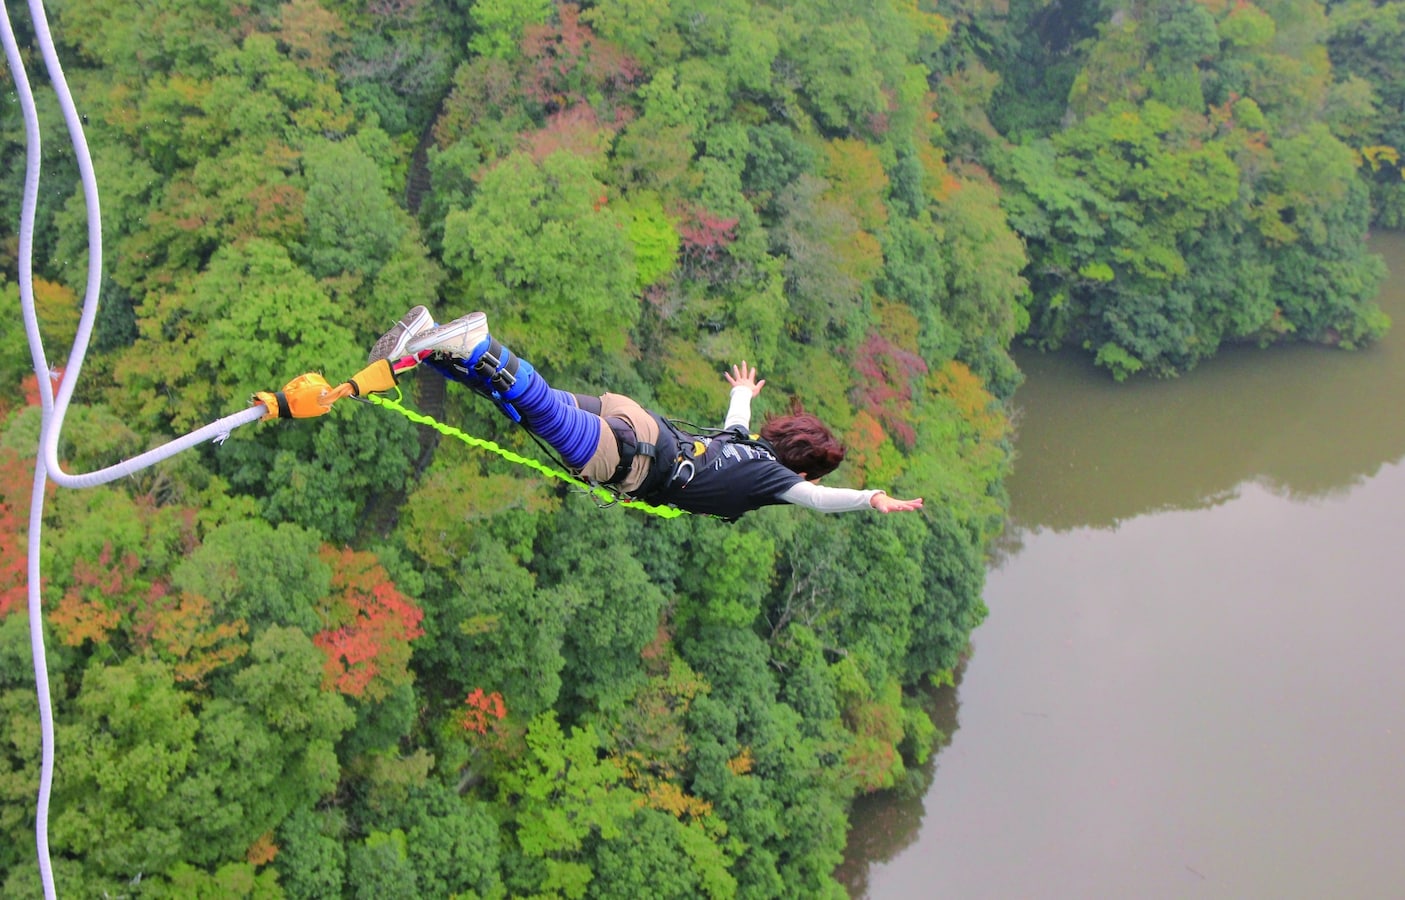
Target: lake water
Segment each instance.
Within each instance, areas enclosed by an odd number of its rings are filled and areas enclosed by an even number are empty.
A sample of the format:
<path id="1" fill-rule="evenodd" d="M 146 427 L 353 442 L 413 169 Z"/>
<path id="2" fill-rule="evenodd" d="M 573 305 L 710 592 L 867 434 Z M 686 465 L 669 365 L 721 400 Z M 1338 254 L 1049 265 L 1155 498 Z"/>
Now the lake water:
<path id="1" fill-rule="evenodd" d="M 1076 355 L 1022 355 L 1027 381 L 1015 398 L 1022 411 L 1008 533 L 986 584 L 989 618 L 973 635 L 973 653 L 957 684 L 932 700 L 950 741 L 935 757 L 924 797 L 868 797 L 856 807 L 848 860 L 839 875 L 856 898 L 1321 897 L 1405 897 L 1405 337 L 1405 234 L 1371 239 L 1394 273 L 1380 300 L 1397 325 L 1383 342 L 1356 353 L 1307 346 L 1227 351 L 1183 379 L 1116 384 Z"/>

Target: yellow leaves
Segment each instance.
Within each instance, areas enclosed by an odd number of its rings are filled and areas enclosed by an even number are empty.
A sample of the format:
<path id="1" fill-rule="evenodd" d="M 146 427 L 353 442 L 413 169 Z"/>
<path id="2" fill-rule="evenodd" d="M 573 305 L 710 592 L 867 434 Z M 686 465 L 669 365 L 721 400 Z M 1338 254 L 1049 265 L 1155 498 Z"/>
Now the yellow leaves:
<path id="1" fill-rule="evenodd" d="M 653 676 L 617 715 L 619 720 L 608 724 L 606 730 L 612 737 L 615 748 L 608 758 L 621 770 L 623 780 L 637 795 L 636 805 L 666 812 L 678 819 L 704 820 L 712 813 L 712 804 L 688 793 L 681 783 L 689 749 L 684 721 L 694 697 L 709 690 L 706 682 L 676 656 L 671 662 L 667 675 Z"/>
<path id="2" fill-rule="evenodd" d="M 913 483 L 923 485 L 924 495 L 966 511 L 972 519 L 996 528 L 1004 513 L 995 495 L 1000 481 L 1008 472 L 1010 460 L 1007 443 L 1009 424 L 1000 405 L 986 389 L 981 379 L 962 363 L 951 361 L 934 370 L 925 380 L 925 396 L 919 410 L 919 444 L 926 452 L 910 459 L 906 477 Z"/>
<path id="3" fill-rule="evenodd" d="M 1400 168 L 1400 153 L 1396 148 L 1386 145 L 1373 145 L 1360 148 L 1359 155 L 1370 167 L 1372 172 L 1379 172 L 1383 164 L 1387 164 L 1396 168 L 1405 180 L 1405 168 Z"/>
<path id="4" fill-rule="evenodd" d="M 636 790 L 640 790 L 643 800 L 643 806 L 668 813 L 679 819 L 701 819 L 710 815 L 713 808 L 711 804 L 704 800 L 688 794 L 674 783 L 655 780 L 653 784 L 636 785 Z"/>
<path id="5" fill-rule="evenodd" d="M 947 19 L 939 14 L 926 11 L 920 8 L 916 0 L 901 0 L 895 5 L 916 34 L 930 38 L 938 43 L 944 43 L 950 32 L 950 24 Z"/>
<path id="6" fill-rule="evenodd" d="M 459 630 L 461 634 L 473 636 L 491 633 L 498 630 L 500 626 L 501 615 L 496 613 L 470 616 L 459 623 Z"/>
<path id="7" fill-rule="evenodd" d="M 831 185 L 824 198 L 853 216 L 860 228 L 838 237 L 834 242 L 840 269 L 856 282 L 867 283 L 877 276 L 883 265 L 882 247 L 872 233 L 886 226 L 888 215 L 885 199 L 889 188 L 889 181 L 876 151 L 871 145 L 857 139 L 842 139 L 828 142 L 824 148 L 826 156 L 825 176 Z"/>
<path id="8" fill-rule="evenodd" d="M 824 174 L 831 184 L 828 198 L 846 203 L 862 228 L 868 231 L 875 231 L 887 223 L 888 214 L 885 198 L 890 184 L 876 149 L 872 145 L 857 139 L 839 139 L 828 142 L 824 147 L 826 162 Z"/>
<path id="9" fill-rule="evenodd" d="M 750 746 L 742 748 L 738 755 L 728 760 L 727 765 L 728 769 L 735 775 L 740 776 L 747 774 L 753 770 L 755 762 Z"/>
<path id="10" fill-rule="evenodd" d="M 921 325 L 912 309 L 906 304 L 875 298 L 874 308 L 879 320 L 878 331 L 896 346 L 913 353 L 918 353 L 918 341 Z"/>
<path id="11" fill-rule="evenodd" d="M 630 750 L 621 755 L 608 757 L 621 771 L 624 782 L 637 794 L 636 805 L 668 813 L 678 819 L 700 821 L 711 815 L 713 807 L 710 802 L 690 794 L 678 783 L 680 772 L 676 767 L 650 755 L 646 751 Z"/>
<path id="12" fill-rule="evenodd" d="M 931 374 L 928 385 L 935 392 L 946 397 L 954 404 L 964 420 L 971 425 L 976 436 L 983 442 L 994 442 L 1005 438 L 1010 424 L 993 397 L 985 388 L 980 378 L 961 362 L 952 360 Z"/>
<path id="13" fill-rule="evenodd" d="M 65 358 L 76 334 L 80 311 L 80 307 L 76 294 L 64 285 L 35 276 L 33 283 L 35 310 L 42 336 L 51 358 L 61 359 Z"/>
<path id="14" fill-rule="evenodd" d="M 873 235 L 866 231 L 856 231 L 846 240 L 840 241 L 835 249 L 842 271 L 857 282 L 867 284 L 880 274 L 883 264 L 883 257 L 881 245 Z"/>

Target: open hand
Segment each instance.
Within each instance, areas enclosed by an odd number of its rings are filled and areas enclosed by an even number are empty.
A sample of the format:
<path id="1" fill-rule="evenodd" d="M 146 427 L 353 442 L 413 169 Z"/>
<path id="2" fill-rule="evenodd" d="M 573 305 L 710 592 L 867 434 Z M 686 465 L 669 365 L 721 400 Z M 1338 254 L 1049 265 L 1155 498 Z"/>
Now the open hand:
<path id="1" fill-rule="evenodd" d="M 733 365 L 730 372 L 724 373 L 724 377 L 733 388 L 744 387 L 750 389 L 752 398 L 758 396 L 765 383 L 764 379 L 756 381 L 756 369 L 748 367 L 748 363 L 744 360 L 738 365 Z"/>
<path id="2" fill-rule="evenodd" d="M 909 500 L 903 500 L 892 497 L 884 493 L 873 494 L 869 504 L 876 510 L 883 513 L 914 511 L 923 508 L 923 498 Z"/>

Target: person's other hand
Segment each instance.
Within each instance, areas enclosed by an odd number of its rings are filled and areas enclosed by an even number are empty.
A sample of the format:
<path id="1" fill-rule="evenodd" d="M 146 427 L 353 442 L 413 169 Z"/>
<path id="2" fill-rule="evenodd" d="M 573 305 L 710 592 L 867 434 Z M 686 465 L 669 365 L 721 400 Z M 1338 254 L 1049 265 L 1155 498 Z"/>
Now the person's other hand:
<path id="1" fill-rule="evenodd" d="M 739 365 L 733 365 L 730 372 L 724 373 L 724 377 L 733 388 L 740 387 L 745 387 L 749 389 L 752 397 L 757 397 L 765 383 L 764 379 L 757 381 L 755 368 L 749 368 L 747 363 L 744 359 Z"/>
<path id="2" fill-rule="evenodd" d="M 911 511 L 920 510 L 923 506 L 922 497 L 910 500 L 903 500 L 889 496 L 885 493 L 878 493 L 873 495 L 869 503 L 875 510 L 884 513 Z"/>

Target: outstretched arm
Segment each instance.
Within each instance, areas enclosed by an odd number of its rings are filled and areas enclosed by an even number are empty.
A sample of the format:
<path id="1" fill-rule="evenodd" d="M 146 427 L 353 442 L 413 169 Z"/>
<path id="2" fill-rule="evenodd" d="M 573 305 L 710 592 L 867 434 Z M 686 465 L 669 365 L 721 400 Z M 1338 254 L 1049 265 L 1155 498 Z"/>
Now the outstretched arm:
<path id="1" fill-rule="evenodd" d="M 856 511 L 870 508 L 883 513 L 910 511 L 922 509 L 923 499 L 901 500 L 888 496 L 883 490 L 861 490 L 823 486 L 807 481 L 795 485 L 779 496 L 783 501 L 825 513 Z"/>
<path id="2" fill-rule="evenodd" d="M 749 367 L 744 359 L 740 365 L 733 365 L 731 371 L 724 374 L 725 379 L 732 385 L 731 396 L 728 410 L 723 426 L 724 430 L 739 427 L 746 432 L 750 430 L 750 400 L 759 394 L 765 383 L 764 379 L 757 381 L 755 369 Z"/>

